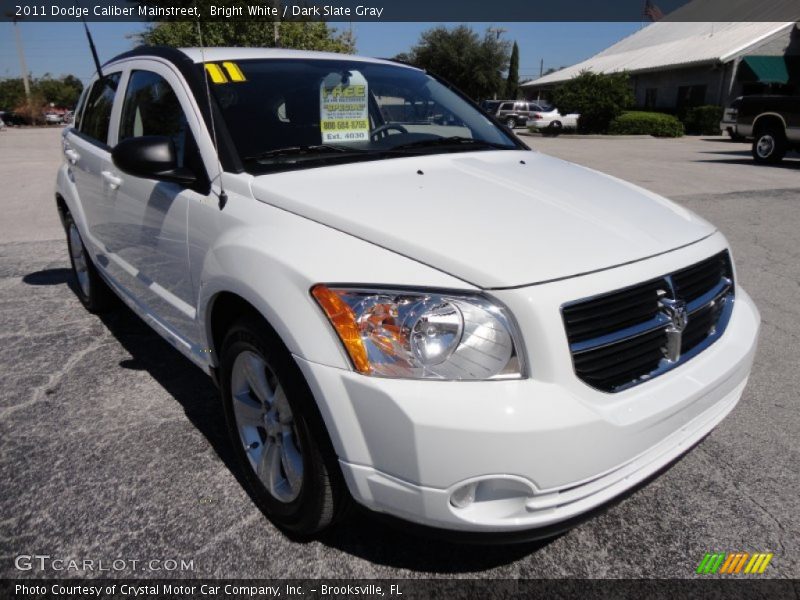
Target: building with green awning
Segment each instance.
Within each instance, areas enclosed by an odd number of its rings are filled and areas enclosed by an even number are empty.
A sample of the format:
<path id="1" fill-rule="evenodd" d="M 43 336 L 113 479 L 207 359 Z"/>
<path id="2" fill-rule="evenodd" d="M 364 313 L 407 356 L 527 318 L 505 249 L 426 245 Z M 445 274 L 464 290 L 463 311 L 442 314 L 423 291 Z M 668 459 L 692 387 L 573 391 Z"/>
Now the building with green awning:
<path id="1" fill-rule="evenodd" d="M 739 69 L 738 80 L 744 84 L 761 84 L 765 86 L 785 85 L 794 86 L 800 81 L 800 56 L 788 56 L 743 56 Z"/>
<path id="2" fill-rule="evenodd" d="M 680 112 L 688 107 L 709 104 L 727 106 L 737 96 L 762 93 L 800 93 L 800 29 L 797 22 L 702 22 L 671 20 L 667 17 L 645 27 L 585 61 L 525 83 L 521 86 L 527 98 L 546 97 L 549 91 L 585 70 L 601 73 L 627 72 L 630 76 L 637 107 Z M 800 14 L 799 0 L 773 0 L 792 4 Z"/>

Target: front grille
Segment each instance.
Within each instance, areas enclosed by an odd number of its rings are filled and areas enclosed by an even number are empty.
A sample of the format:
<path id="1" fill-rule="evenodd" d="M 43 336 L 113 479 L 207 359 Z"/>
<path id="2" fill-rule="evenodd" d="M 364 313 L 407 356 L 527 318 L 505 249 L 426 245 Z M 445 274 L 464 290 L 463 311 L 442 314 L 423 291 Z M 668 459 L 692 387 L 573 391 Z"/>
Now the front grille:
<path id="1" fill-rule="evenodd" d="M 733 276 L 729 254 L 725 251 L 681 270 L 636 285 L 591 298 L 570 303 L 561 308 L 576 375 L 592 387 L 607 392 L 617 392 L 651 379 L 685 362 L 714 342 L 723 332 L 732 311 L 734 296 Z"/>

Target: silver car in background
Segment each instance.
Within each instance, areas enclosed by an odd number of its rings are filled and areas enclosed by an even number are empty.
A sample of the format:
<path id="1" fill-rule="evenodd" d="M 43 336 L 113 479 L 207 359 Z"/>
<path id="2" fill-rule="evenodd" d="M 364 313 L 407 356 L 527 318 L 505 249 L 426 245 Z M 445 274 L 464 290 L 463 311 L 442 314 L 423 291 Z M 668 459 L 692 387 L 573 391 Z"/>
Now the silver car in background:
<path id="1" fill-rule="evenodd" d="M 564 129 L 577 129 L 579 119 L 580 115 L 576 113 L 570 113 L 563 116 L 556 108 L 552 108 L 546 111 L 537 111 L 532 113 L 525 125 L 529 128 L 535 129 L 544 134 L 552 134 L 556 135 Z"/>

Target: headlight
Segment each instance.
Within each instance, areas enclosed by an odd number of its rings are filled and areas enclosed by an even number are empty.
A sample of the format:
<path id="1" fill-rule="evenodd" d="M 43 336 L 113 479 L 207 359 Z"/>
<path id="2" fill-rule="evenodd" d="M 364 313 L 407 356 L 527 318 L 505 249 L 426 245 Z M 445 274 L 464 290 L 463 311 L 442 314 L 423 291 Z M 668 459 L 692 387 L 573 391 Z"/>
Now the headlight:
<path id="1" fill-rule="evenodd" d="M 358 372 L 383 377 L 461 380 L 479 380 L 523 377 L 520 340 L 505 310 L 482 296 L 410 291 L 337 288 L 333 289 L 320 284 L 311 289 L 312 293 L 333 326 Z"/>

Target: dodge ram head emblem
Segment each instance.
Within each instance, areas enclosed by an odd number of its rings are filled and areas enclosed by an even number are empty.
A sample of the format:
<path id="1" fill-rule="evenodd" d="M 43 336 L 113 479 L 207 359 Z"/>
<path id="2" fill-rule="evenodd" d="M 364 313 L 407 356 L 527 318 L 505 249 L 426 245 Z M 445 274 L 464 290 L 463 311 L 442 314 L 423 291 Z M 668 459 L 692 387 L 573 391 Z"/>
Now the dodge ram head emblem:
<path id="1" fill-rule="evenodd" d="M 661 298 L 659 301 L 659 305 L 663 314 L 669 318 L 670 322 L 666 329 L 667 339 L 667 343 L 662 349 L 665 359 L 671 362 L 675 362 L 679 360 L 681 353 L 681 348 L 682 334 L 688 323 L 689 317 L 687 311 L 685 302 L 677 299 Z"/>

